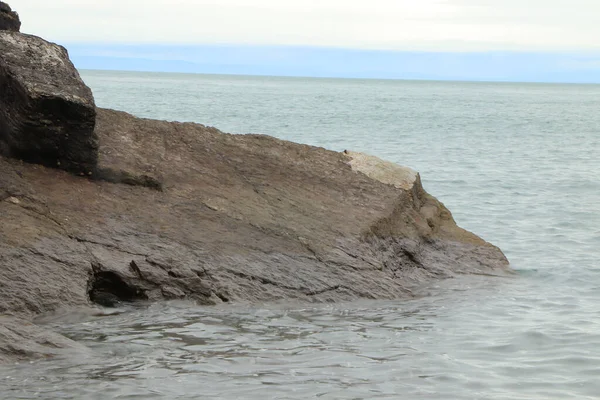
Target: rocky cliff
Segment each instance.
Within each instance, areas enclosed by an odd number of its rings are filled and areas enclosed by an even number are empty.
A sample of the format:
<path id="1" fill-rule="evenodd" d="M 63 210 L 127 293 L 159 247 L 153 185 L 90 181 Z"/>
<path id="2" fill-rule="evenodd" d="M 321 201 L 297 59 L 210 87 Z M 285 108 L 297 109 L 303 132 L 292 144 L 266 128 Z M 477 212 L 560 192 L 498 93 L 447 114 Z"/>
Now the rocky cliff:
<path id="1" fill-rule="evenodd" d="M 116 306 L 125 302 L 170 299 L 191 299 L 206 305 L 231 302 L 280 301 L 326 302 L 359 299 L 392 299 L 411 296 L 411 289 L 426 281 L 468 273 L 497 274 L 508 271 L 508 262 L 499 249 L 456 225 L 449 210 L 424 190 L 417 172 L 360 153 L 331 151 L 259 135 L 232 135 L 198 124 L 140 119 L 123 112 L 94 108 L 93 99 L 62 48 L 35 37 L 12 32 L 0 32 L 0 199 L 0 315 L 0 351 L 7 360 L 38 354 L 52 354 L 69 340 L 39 334 L 27 321 L 35 316 L 67 307 Z M 32 59 L 22 58 L 30 52 L 48 57 Z"/>

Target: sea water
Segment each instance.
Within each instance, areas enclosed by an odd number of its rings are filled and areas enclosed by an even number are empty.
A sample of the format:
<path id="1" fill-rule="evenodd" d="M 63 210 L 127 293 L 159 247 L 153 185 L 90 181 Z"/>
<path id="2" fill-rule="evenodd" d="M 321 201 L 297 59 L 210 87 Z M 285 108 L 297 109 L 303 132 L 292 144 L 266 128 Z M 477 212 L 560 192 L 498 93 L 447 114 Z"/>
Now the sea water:
<path id="1" fill-rule="evenodd" d="M 412 300 L 324 305 L 272 304 L 202 307 L 187 303 L 157 304 L 118 315 L 54 321 L 51 327 L 91 348 L 90 354 L 0 367 L 0 398 L 49 399 L 312 399 L 600 399 L 600 85 L 579 85 L 324 79 L 82 71 L 82 77 L 93 89 L 98 106 L 124 110 L 141 117 L 204 123 L 231 133 L 259 133 L 339 151 L 346 149 L 366 152 L 420 171 L 425 188 L 448 206 L 459 224 L 503 249 L 517 273 L 513 278 L 469 277 L 433 282 Z"/>

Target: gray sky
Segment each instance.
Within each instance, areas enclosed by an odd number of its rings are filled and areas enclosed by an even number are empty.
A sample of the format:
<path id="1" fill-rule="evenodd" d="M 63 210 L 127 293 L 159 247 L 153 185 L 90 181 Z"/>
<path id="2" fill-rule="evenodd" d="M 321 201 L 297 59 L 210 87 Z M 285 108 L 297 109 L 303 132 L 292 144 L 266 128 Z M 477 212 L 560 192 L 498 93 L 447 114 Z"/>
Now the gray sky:
<path id="1" fill-rule="evenodd" d="M 561 51 L 600 50 L 600 0 L 283 0 L 14 0 L 7 1 L 18 11 L 23 22 L 22 31 L 39 35 L 58 42 L 165 43 L 190 43 L 207 44 L 218 43 L 328 46 L 370 49 L 450 51 L 506 50 Z"/>

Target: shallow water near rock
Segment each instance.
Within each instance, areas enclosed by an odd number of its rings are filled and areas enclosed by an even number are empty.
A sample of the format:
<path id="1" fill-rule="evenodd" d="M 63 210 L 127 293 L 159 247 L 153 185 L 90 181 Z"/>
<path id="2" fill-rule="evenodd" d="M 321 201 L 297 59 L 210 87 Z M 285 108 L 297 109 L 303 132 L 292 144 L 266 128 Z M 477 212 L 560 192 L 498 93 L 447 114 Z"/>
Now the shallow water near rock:
<path id="1" fill-rule="evenodd" d="M 143 117 L 202 122 L 232 133 L 262 133 L 340 151 L 346 149 L 367 152 L 420 171 L 426 189 L 446 204 L 459 224 L 504 249 L 517 273 L 512 277 L 463 276 L 430 284 L 409 301 L 313 305 L 302 304 L 236 305 L 212 308 L 185 303 L 156 304 L 124 309 L 124 313 L 106 316 L 73 315 L 50 320 L 47 325 L 89 347 L 92 353 L 17 365 L 0 366 L 0 398 L 94 399 L 305 398 L 526 399 L 592 399 L 600 397 L 600 115 L 600 85 L 568 85 L 419 82 L 216 76 L 83 71 L 82 77 L 93 88 L 98 106 L 121 109 Z"/>

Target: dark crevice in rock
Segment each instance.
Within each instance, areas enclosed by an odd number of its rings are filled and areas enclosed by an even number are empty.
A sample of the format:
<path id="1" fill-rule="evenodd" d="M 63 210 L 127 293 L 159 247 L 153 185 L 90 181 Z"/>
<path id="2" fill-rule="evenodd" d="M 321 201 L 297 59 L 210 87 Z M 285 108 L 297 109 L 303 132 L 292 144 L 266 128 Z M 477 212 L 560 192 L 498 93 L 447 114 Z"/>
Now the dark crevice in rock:
<path id="1" fill-rule="evenodd" d="M 97 304 L 107 307 L 115 307 L 124 302 L 131 302 L 139 300 L 147 300 L 148 298 L 143 290 L 132 286 L 125 282 L 120 276 L 113 272 L 109 271 L 94 271 L 93 275 L 88 285 L 88 294 L 91 301 Z"/>
<path id="2" fill-rule="evenodd" d="M 131 270 L 135 272 L 138 277 L 138 278 L 143 280 L 145 279 L 140 269 L 136 263 L 134 259 L 130 262 L 130 266 Z"/>
<path id="3" fill-rule="evenodd" d="M 213 293 L 222 301 L 226 303 L 230 301 L 228 297 L 222 293 L 216 292 Z"/>

